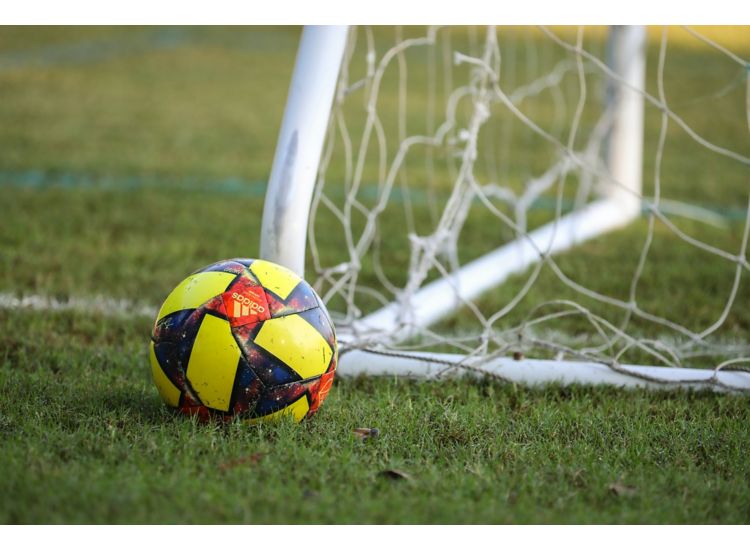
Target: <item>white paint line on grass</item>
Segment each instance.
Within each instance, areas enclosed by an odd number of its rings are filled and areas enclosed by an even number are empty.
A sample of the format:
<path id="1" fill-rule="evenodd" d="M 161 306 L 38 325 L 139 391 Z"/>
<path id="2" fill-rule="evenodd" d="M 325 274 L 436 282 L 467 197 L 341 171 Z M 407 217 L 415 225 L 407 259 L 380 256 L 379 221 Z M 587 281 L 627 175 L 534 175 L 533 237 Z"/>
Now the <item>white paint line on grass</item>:
<path id="1" fill-rule="evenodd" d="M 71 311 L 85 313 L 91 313 L 111 317 L 140 317 L 155 318 L 158 308 L 122 298 L 114 298 L 102 296 L 86 297 L 71 297 L 63 299 L 40 295 L 18 295 L 6 292 L 0 292 L 0 309 L 42 311 Z"/>
<path id="2" fill-rule="evenodd" d="M 70 297 L 61 299 L 50 296 L 34 294 L 21 294 L 10 292 L 0 292 L 0 310 L 57 311 L 70 311 L 96 314 L 109 317 L 144 318 L 155 319 L 159 307 L 126 299 L 98 295 L 90 297 Z M 573 335 L 554 329 L 549 329 L 532 333 L 536 339 L 553 341 L 572 347 L 580 347 L 597 343 L 588 336 Z M 723 348 L 730 353 L 739 354 L 750 354 L 750 346 L 745 339 L 718 338 L 710 341 L 714 346 Z M 686 346 L 683 352 L 690 356 L 702 356 L 701 347 L 691 348 L 688 341 L 667 335 L 660 335 L 659 339 L 670 347 Z M 419 349 L 403 348 L 402 352 L 407 353 L 424 351 Z M 455 334 L 459 337 L 471 335 L 467 334 Z M 644 334 L 636 337 L 645 337 Z"/>

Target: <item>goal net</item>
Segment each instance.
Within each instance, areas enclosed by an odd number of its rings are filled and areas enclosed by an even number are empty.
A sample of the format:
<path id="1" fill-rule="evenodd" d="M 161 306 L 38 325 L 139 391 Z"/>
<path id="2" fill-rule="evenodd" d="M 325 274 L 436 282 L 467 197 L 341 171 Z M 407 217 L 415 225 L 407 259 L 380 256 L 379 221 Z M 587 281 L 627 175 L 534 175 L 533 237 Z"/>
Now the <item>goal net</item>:
<path id="1" fill-rule="evenodd" d="M 341 373 L 386 373 L 439 377 L 470 372 L 523 381 L 604 381 L 662 386 L 678 383 L 722 389 L 750 389 L 746 368 L 750 360 L 747 270 L 750 96 L 747 33 L 676 28 L 353 28 L 349 31 L 310 206 L 305 273 L 329 307 L 339 332 Z"/>

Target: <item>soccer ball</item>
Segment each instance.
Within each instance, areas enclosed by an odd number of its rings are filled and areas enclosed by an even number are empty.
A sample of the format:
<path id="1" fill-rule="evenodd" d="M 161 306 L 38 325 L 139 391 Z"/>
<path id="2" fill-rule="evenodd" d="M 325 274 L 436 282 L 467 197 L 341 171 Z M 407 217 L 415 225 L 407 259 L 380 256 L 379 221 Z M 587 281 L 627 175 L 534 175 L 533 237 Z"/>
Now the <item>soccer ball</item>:
<path id="1" fill-rule="evenodd" d="M 307 283 L 290 270 L 265 260 L 233 259 L 212 264 L 188 276 L 168 295 L 157 316 L 150 345 L 150 359 L 153 378 L 159 393 L 166 403 L 184 413 L 197 415 L 205 419 L 216 416 L 226 419 L 238 416 L 251 422 L 289 415 L 299 421 L 314 414 L 326 397 L 331 387 L 337 363 L 337 344 L 333 325 L 322 301 Z"/>

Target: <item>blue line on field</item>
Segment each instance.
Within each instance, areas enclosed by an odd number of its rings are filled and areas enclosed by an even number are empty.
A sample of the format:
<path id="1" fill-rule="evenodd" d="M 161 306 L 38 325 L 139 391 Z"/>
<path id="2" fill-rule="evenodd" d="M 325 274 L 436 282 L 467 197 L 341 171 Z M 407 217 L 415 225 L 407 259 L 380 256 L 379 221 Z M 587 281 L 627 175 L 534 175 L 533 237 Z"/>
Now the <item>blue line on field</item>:
<path id="1" fill-rule="evenodd" d="M 34 170 L 25 171 L 0 171 L 0 187 L 13 187 L 35 189 L 61 188 L 66 189 L 93 189 L 111 191 L 133 191 L 143 189 L 170 190 L 215 193 L 252 197 L 264 197 L 266 186 L 265 182 L 243 180 L 239 178 L 229 178 L 217 180 L 204 180 L 193 178 L 182 178 L 151 176 L 116 176 L 108 175 L 100 176 L 81 173 Z"/>
<path id="2" fill-rule="evenodd" d="M 0 53 L 0 71 L 20 68 L 37 67 L 64 64 L 81 64 L 101 61 L 122 56 L 136 54 L 159 49 L 171 49 L 182 45 L 187 42 L 188 34 L 182 29 L 169 27 L 146 31 L 126 36 L 108 39 L 87 40 L 74 43 L 62 44 L 56 44 L 38 48 Z"/>
<path id="3" fill-rule="evenodd" d="M 107 191 L 124 192 L 147 189 L 216 194 L 222 194 L 252 198 L 261 198 L 265 196 L 266 182 L 245 180 L 235 177 L 213 180 L 190 178 L 161 177 L 153 175 L 131 176 L 93 175 L 73 172 L 33 170 L 21 171 L 0 171 L 0 187 L 11 187 L 31 189 L 90 189 Z M 362 199 L 370 199 L 374 200 L 378 198 L 378 186 L 374 184 L 361 186 L 358 196 Z M 408 192 L 409 199 L 418 204 L 428 201 L 427 192 L 413 189 Z M 397 203 L 405 200 L 404 190 L 394 187 L 390 195 Z"/>
<path id="4" fill-rule="evenodd" d="M 119 57 L 187 46 L 207 46 L 254 53 L 292 51 L 296 48 L 298 40 L 298 31 L 272 28 L 254 29 L 252 33 L 237 31 L 230 33 L 214 32 L 209 28 L 197 27 L 160 27 L 128 34 L 124 33 L 115 37 L 86 40 L 70 43 L 61 43 L 17 51 L 0 52 L 0 72 L 20 68 L 35 68 L 62 65 L 76 65 L 104 61 Z"/>
<path id="5" fill-rule="evenodd" d="M 218 194 L 251 198 L 264 198 L 266 189 L 266 182 L 246 180 L 238 177 L 232 177 L 212 180 L 189 177 L 181 178 L 151 175 L 131 176 L 97 175 L 63 171 L 28 170 L 22 171 L 0 170 L 0 189 L 10 187 L 41 190 L 50 189 L 85 189 L 118 192 L 130 192 L 145 189 L 167 191 Z M 712 205 L 700 205 L 705 209 L 728 221 L 745 221 L 747 214 L 745 208 L 736 208 Z M 392 188 L 391 199 L 399 203 L 406 200 L 407 194 L 410 201 L 417 204 L 426 204 L 429 195 L 423 190 L 411 189 L 406 192 L 400 188 Z M 530 207 L 531 210 L 552 211 L 556 208 L 556 197 L 538 197 Z M 359 199 L 378 199 L 378 184 L 367 184 L 360 187 Z M 564 199 L 561 212 L 566 213 L 573 209 L 573 201 Z M 648 216 L 648 210 L 644 207 L 641 215 Z"/>

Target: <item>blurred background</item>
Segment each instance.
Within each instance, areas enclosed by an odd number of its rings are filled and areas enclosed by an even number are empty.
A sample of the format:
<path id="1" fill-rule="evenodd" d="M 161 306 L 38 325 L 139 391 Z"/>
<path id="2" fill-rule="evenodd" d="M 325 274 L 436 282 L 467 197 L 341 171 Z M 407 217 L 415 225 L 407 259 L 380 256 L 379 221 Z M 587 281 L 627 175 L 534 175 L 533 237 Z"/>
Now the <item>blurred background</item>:
<path id="1" fill-rule="evenodd" d="M 263 200 L 301 30 L 297 27 L 5 27 L 0 30 L 0 290 L 7 298 L 41 295 L 61 300 L 102 296 L 154 308 L 185 274 L 224 257 L 257 256 Z M 657 98 L 661 79 L 670 108 L 711 143 L 747 155 L 747 71 L 719 48 L 750 58 L 750 34 L 745 27 L 700 27 L 701 39 L 683 28 L 648 28 L 647 91 Z M 471 65 L 454 63 L 454 51 L 478 56 L 484 46 L 484 28 L 462 27 L 439 30 L 436 48 L 410 48 L 385 67 L 375 105 L 384 140 L 371 140 L 365 149 L 360 204 L 372 208 L 384 173 L 406 135 L 434 132 L 445 116 L 445 106 L 453 89 L 471 78 Z M 678 217 L 674 221 L 684 231 L 716 246 L 737 249 L 747 201 L 747 168 L 699 144 L 672 122 L 663 151 L 657 147 L 663 113 L 647 102 L 644 153 L 644 195 L 652 195 L 657 151 L 662 151 L 661 194 L 717 213 L 720 229 Z M 578 28 L 500 27 L 497 32 L 501 60 L 500 86 L 511 95 L 553 75 L 553 83 L 516 101 L 524 113 L 563 143 L 567 141 L 582 89 L 574 56 L 550 39 L 550 33 L 574 45 Z M 720 266 L 658 225 L 654 260 L 649 262 L 641 289 L 655 312 L 697 328 L 713 322 L 735 275 L 732 262 Z M 455 179 L 457 152 L 448 145 L 432 158 L 409 155 L 399 174 L 400 183 L 382 218 L 377 245 L 389 259 L 380 267 L 395 285 L 405 283 L 412 232 L 423 235 L 432 231 Z M 352 154 L 361 144 L 373 69 L 369 64 L 400 42 L 427 34 L 425 28 L 383 26 L 356 30 L 348 56 L 346 101 L 339 112 L 346 116 L 347 151 L 338 122 L 324 180 L 330 201 L 341 205 L 351 184 Z M 560 152 L 498 104 L 482 130 L 474 172 L 480 183 L 496 182 L 517 193 L 556 161 Z M 626 300 L 648 224 L 644 221 L 561 261 L 572 278 L 598 291 Z M 461 234 L 460 261 L 467 262 L 515 235 L 479 204 L 474 204 Z M 329 209 L 321 207 L 315 219 L 316 251 L 324 268 L 348 260 L 343 227 Z M 583 148 L 595 125 L 607 93 L 601 73 L 588 61 L 584 69 L 586 90 L 574 148 Z M 528 305 L 571 294 L 546 269 Z M 607 60 L 607 27 L 586 27 L 581 44 L 600 60 Z M 554 188 L 527 209 L 530 228 L 555 217 Z M 521 276 L 490 295 L 485 310 L 488 315 L 506 305 L 526 282 Z M 452 139 L 457 143 L 473 109 L 467 98 L 458 104 Z M 385 285 L 367 256 L 360 280 L 378 293 Z M 729 321 L 734 333 L 748 329 L 748 315 L 735 309 Z M 380 306 L 372 293 L 360 295 L 364 311 Z M 331 308 L 341 312 L 352 305 L 332 294 Z M 661 37 L 667 43 L 665 67 L 658 72 Z M 355 212 L 350 224 L 355 233 L 362 228 L 364 218 Z M 576 186 L 567 184 L 565 210 L 576 195 Z M 707 271 L 684 272 L 685 264 L 702 265 Z M 508 322 L 517 322 L 529 310 L 522 307 Z M 513 208 L 499 202 L 495 206 L 512 217 Z M 682 299 L 666 300 L 666 288 Z M 328 289 L 324 281 L 316 287 L 323 295 Z"/>

